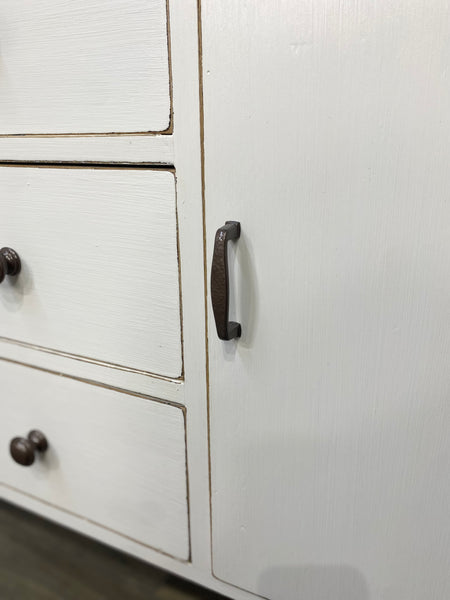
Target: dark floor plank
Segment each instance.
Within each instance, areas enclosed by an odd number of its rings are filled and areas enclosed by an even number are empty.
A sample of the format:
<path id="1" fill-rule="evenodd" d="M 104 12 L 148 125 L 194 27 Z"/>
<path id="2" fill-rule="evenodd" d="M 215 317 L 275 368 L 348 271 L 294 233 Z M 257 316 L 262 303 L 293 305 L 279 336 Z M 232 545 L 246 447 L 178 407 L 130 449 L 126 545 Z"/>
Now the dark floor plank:
<path id="1" fill-rule="evenodd" d="M 196 600 L 223 600 L 223 597 L 188 583 L 131 557 L 4 502 L 0 501 L 0 600 Z"/>

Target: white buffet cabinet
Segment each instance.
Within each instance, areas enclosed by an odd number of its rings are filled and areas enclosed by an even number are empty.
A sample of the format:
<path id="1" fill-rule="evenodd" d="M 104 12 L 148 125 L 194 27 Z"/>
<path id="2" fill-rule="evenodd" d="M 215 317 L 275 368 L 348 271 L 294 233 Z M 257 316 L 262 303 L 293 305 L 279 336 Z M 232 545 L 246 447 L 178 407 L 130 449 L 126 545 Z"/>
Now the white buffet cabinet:
<path id="1" fill-rule="evenodd" d="M 0 0 L 2 67 L 0 74 L 0 365 L 0 477 L 2 498 L 238 600 L 259 596 L 271 600 L 444 600 L 450 596 L 450 157 L 450 9 L 444 0 L 338 2 L 291 0 L 63 0 Z"/>

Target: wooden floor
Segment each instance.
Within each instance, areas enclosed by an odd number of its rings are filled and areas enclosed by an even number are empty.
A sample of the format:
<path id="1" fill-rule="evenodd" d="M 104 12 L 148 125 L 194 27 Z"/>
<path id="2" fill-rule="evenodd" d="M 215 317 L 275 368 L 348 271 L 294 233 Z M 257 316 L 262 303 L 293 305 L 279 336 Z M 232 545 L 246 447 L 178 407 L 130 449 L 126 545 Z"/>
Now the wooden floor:
<path id="1" fill-rule="evenodd" d="M 7 600 L 222 600 L 226 598 L 168 575 L 162 571 L 82 536 L 0 501 L 0 600 Z"/>

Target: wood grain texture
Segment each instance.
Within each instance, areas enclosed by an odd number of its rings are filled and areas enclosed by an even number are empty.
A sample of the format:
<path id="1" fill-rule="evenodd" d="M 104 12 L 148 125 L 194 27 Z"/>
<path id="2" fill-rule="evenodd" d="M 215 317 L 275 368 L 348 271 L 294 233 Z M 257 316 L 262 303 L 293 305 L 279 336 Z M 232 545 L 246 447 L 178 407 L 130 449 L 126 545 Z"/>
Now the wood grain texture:
<path id="1" fill-rule="evenodd" d="M 140 135 L 62 136 L 51 137 L 43 136 L 35 136 L 31 137 L 21 136 L 0 136 L 0 160 L 4 161 L 39 162 L 60 162 L 129 163 L 163 164 L 174 165 L 173 135 Z"/>
<path id="2" fill-rule="evenodd" d="M 255 2 L 202 0 L 207 241 L 210 264 L 215 230 L 226 220 L 240 220 L 243 234 L 230 255 L 234 300 L 229 318 L 243 323 L 239 342 L 220 342 L 211 326 L 209 339 L 212 476 L 213 559 L 215 576 L 274 600 L 439 600 L 450 597 L 450 486 L 448 467 L 450 460 L 450 180 L 448 163 L 450 153 L 449 10 L 447 1 L 380 2 Z"/>
<path id="3" fill-rule="evenodd" d="M 1 243 L 15 248 L 22 260 L 22 272 L 15 278 L 9 278 L 2 283 L 0 293 L 0 336 L 170 377 L 180 377 L 182 370 L 175 186 L 174 176 L 171 172 L 150 170 L 41 168 L 1 167 L 0 174 L 3 216 L 0 225 Z"/>
<path id="4" fill-rule="evenodd" d="M 0 339 L 0 360 L 6 360 L 30 366 L 58 374 L 86 381 L 90 381 L 112 387 L 121 390 L 132 391 L 163 400 L 183 405 L 186 401 L 185 386 L 184 380 L 169 378 L 137 371 L 128 368 L 114 367 L 109 363 L 99 363 L 95 360 L 80 358 L 58 352 L 49 351 L 19 343 L 13 340 Z"/>
<path id="5" fill-rule="evenodd" d="M 0 366 L 2 386 L 2 417 L 0 427 L 1 446 L 0 463 L 1 481 L 5 484 L 86 519 L 181 559 L 188 559 L 189 552 L 184 415 L 181 409 L 66 379 L 3 362 Z M 49 442 L 49 450 L 30 467 L 22 467 L 13 462 L 7 451 L 9 440 L 17 435 L 25 435 L 34 427 L 44 432 Z"/>
<path id="6" fill-rule="evenodd" d="M 50 0 L 1 0 L 0 5 L 0 37 L 2 41 L 0 80 L 0 134 L 93 133 L 155 131 L 165 131 L 170 125 L 170 103 L 166 0 L 64 0 L 57 2 Z"/>

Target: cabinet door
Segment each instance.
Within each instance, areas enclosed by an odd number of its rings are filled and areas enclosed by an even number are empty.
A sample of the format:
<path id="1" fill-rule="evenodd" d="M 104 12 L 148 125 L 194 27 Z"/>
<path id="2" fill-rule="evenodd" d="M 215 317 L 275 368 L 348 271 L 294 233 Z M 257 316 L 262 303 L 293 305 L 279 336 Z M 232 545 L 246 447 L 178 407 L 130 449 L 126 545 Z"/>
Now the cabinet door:
<path id="1" fill-rule="evenodd" d="M 241 221 L 242 235 L 229 249 L 231 298 L 230 319 L 242 323 L 242 338 L 223 342 L 217 338 L 211 309 L 209 327 L 213 569 L 218 578 L 273 600 L 439 600 L 450 597 L 450 490 L 448 468 L 450 457 L 450 111 L 450 17 L 447 1 L 339 3 L 280 0 L 276 2 L 202 1 L 205 141 L 205 179 L 208 269 L 211 263 L 215 230 L 227 220 Z"/>

